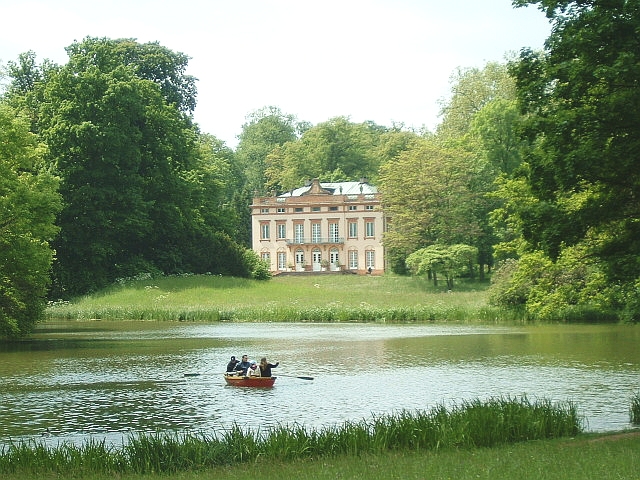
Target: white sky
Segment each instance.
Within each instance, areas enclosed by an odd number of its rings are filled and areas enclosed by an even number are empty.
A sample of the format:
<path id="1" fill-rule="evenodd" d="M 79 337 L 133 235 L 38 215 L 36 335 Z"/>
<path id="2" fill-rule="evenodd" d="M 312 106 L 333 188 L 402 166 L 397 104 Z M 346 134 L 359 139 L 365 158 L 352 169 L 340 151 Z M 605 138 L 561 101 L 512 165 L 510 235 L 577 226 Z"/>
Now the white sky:
<path id="1" fill-rule="evenodd" d="M 40 60 L 48 58 L 59 64 L 67 63 L 65 47 L 85 37 L 134 38 L 141 43 L 157 41 L 163 46 L 191 57 L 188 73 L 198 78 L 198 104 L 194 118 L 204 132 L 213 134 L 234 149 L 247 113 L 273 104 L 286 113 L 316 124 L 337 116 L 348 116 L 354 122 L 369 120 L 391 127 L 392 122 L 401 122 L 409 127 L 433 129 L 438 122 L 439 100 L 447 96 L 450 90 L 449 78 L 458 67 L 481 67 L 488 61 L 503 61 L 507 52 L 518 52 L 522 47 L 541 48 L 551 29 L 542 12 L 533 8 L 513 9 L 510 0 L 81 0 L 0 0 L 0 63 L 17 59 L 20 53 L 33 50 Z"/>

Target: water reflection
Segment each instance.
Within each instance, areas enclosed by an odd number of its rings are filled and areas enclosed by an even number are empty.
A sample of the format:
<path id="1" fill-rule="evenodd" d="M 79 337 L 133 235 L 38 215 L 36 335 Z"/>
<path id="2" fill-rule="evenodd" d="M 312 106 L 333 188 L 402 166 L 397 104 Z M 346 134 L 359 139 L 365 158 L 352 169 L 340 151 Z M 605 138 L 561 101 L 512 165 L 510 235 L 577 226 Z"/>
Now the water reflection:
<path id="1" fill-rule="evenodd" d="M 82 441 L 93 435 L 120 443 L 130 432 L 181 431 L 218 431 L 234 424 L 254 428 L 295 423 L 319 427 L 401 410 L 427 409 L 437 404 L 459 403 L 467 399 L 526 395 L 532 399 L 542 397 L 557 401 L 574 401 L 585 416 L 589 431 L 615 430 L 629 427 L 629 398 L 640 388 L 639 327 L 563 326 L 523 328 L 416 325 L 398 326 L 345 324 L 214 324 L 210 325 L 121 322 L 79 324 L 48 325 L 31 340 L 0 350 L 0 389 L 0 442 L 52 432 L 50 441 Z M 261 390 L 226 387 L 220 375 L 230 356 L 244 354 L 282 362 L 274 372 L 282 374 L 273 389 Z M 284 375 L 311 375 L 315 380 L 306 381 Z M 184 377 L 193 371 L 202 375 Z"/>

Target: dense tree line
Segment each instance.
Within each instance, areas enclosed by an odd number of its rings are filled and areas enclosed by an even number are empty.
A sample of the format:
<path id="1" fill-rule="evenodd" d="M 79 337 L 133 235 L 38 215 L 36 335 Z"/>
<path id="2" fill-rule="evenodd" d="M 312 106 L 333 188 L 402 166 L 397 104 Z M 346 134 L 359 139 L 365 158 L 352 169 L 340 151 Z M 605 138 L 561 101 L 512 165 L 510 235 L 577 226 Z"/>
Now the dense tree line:
<path id="1" fill-rule="evenodd" d="M 501 183 L 499 195 L 505 204 L 497 214 L 512 236 L 499 248 L 514 259 L 496 289 L 495 299 L 498 303 L 521 305 L 535 318 L 564 319 L 611 319 L 640 320 L 640 241 L 639 162 L 640 42 L 637 32 L 640 25 L 640 2 L 636 0 L 531 1 L 517 0 L 516 5 L 537 4 L 552 22 L 553 29 L 543 52 L 524 50 L 510 68 L 515 79 L 518 104 L 523 120 L 517 132 L 526 145 L 523 151 L 524 168 Z"/>
<path id="2" fill-rule="evenodd" d="M 390 227 L 384 238 L 391 271 L 445 278 L 448 289 L 459 275 L 482 278 L 494 269 L 491 299 L 497 304 L 521 310 L 532 319 L 640 319 L 640 259 L 637 162 L 639 85 L 637 29 L 640 23 L 640 1 L 590 1 L 514 0 L 514 6 L 537 4 L 554 25 L 544 51 L 525 50 L 505 63 L 489 63 L 482 68 L 459 69 L 451 76 L 451 95 L 442 104 L 440 125 L 434 133 L 335 117 L 315 126 L 271 106 L 249 113 L 235 151 L 210 134 L 202 133 L 191 117 L 196 103 L 195 79 L 185 74 L 189 57 L 153 43 L 141 44 L 129 39 L 87 38 L 68 47 L 69 62 L 60 66 L 44 60 L 39 65 L 32 51 L 7 64 L 8 85 L 0 103 L 1 230 L 1 237 L 0 334 L 13 335 L 27 332 L 42 311 L 46 298 L 66 297 L 97 290 L 120 278 L 145 273 L 217 273 L 265 278 L 265 267 L 250 250 L 250 204 L 253 196 L 281 193 L 316 177 L 326 182 L 366 178 L 380 186 Z"/>
<path id="3" fill-rule="evenodd" d="M 46 148 L 29 129 L 30 123 L 28 118 L 6 105 L 0 104 L 0 336 L 15 336 L 29 330 L 35 319 L 39 317 L 44 306 L 53 254 L 50 245 L 58 230 L 54 223 L 55 216 L 62 206 L 58 188 L 59 180 L 44 160 Z"/>
<path id="4" fill-rule="evenodd" d="M 201 133 L 190 116 L 196 104 L 195 79 L 185 74 L 188 58 L 154 43 L 142 44 L 126 39 L 87 38 L 68 47 L 69 62 L 61 66 L 45 62 L 38 65 L 32 52 L 21 55 L 18 61 L 8 63 L 9 85 L 2 99 L 4 117 L 15 117 L 10 125 L 27 129 L 23 136 L 41 141 L 40 164 L 19 164 L 27 141 L 9 137 L 17 145 L 1 159 L 12 174 L 23 178 L 27 169 L 39 165 L 39 179 L 47 172 L 57 183 L 49 202 L 41 192 L 39 206 L 35 200 L 23 208 L 19 203 L 28 197 L 7 186 L 2 198 L 5 205 L 3 222 L 9 225 L 14 217 L 38 218 L 40 230 L 34 234 L 34 224 L 14 225 L 22 236 L 31 235 L 31 243 L 47 241 L 49 264 L 43 252 L 37 269 L 30 273 L 39 288 L 21 287 L 9 255 L 2 273 L 11 276 L 5 283 L 38 301 L 23 300 L 30 320 L 20 323 L 21 316 L 15 312 L 20 299 L 9 290 L 3 291 L 3 330 L 9 334 L 26 333 L 41 314 L 48 287 L 49 298 L 65 298 L 102 289 L 117 279 L 142 274 L 211 273 L 263 277 L 268 273 L 257 257 L 238 240 L 241 220 L 233 206 L 233 195 L 243 183 L 233 157 L 234 153 L 215 138 Z M 3 231 L 2 243 L 16 245 L 12 230 Z M 24 247 L 23 255 L 37 255 Z M 34 180 L 32 189 L 43 189 Z M 2 128 L 5 135 L 12 130 Z M 50 265 L 53 252 L 56 260 Z"/>

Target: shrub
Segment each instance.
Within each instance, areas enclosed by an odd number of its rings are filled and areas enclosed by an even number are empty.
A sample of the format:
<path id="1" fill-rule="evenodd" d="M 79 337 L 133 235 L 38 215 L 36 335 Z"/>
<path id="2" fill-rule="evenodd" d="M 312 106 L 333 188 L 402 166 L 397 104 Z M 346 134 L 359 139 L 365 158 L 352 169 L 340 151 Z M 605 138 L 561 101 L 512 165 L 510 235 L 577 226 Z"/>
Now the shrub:
<path id="1" fill-rule="evenodd" d="M 631 401 L 630 414 L 630 419 L 632 424 L 640 425 L 640 392 L 636 392 L 633 396 Z"/>

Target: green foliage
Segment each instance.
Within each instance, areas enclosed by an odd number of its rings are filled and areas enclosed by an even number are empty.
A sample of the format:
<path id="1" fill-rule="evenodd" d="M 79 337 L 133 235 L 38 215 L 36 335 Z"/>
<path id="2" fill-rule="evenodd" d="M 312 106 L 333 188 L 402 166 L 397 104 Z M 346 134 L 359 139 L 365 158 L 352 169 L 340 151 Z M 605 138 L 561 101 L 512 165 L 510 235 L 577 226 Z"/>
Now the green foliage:
<path id="1" fill-rule="evenodd" d="M 197 138 L 198 148 L 197 162 L 193 172 L 192 181 L 194 185 L 194 202 L 199 208 L 204 224 L 216 230 L 220 230 L 239 241 L 244 236 L 245 232 L 241 223 L 241 211 L 235 203 L 243 187 L 242 174 L 236 161 L 234 152 L 220 140 L 211 135 L 201 134 Z"/>
<path id="2" fill-rule="evenodd" d="M 386 213 L 391 220 L 389 231 L 385 232 L 384 241 L 391 258 L 405 258 L 412 252 L 433 244 L 451 245 L 461 243 L 473 245 L 482 234 L 475 204 L 480 201 L 479 192 L 471 189 L 472 179 L 478 172 L 478 166 L 468 152 L 458 147 L 447 147 L 433 140 L 422 139 L 413 143 L 409 148 L 398 155 L 395 160 L 385 163 L 380 170 L 380 189 L 384 192 L 383 205 Z"/>
<path id="3" fill-rule="evenodd" d="M 526 157 L 531 170 L 527 181 L 538 202 L 536 209 L 519 211 L 525 240 L 535 249 L 541 249 L 554 260 L 560 257 L 565 248 L 582 243 L 588 246 L 589 255 L 600 259 L 599 266 L 610 284 L 621 283 L 626 290 L 636 281 L 640 255 L 640 233 L 638 192 L 640 184 L 638 157 L 640 134 L 636 127 L 640 122 L 640 89 L 636 80 L 640 75 L 640 52 L 637 33 L 640 23 L 637 1 L 605 2 L 590 0 L 581 2 L 563 1 L 517 1 L 518 5 L 535 4 L 545 11 L 555 26 L 543 52 L 524 51 L 510 69 L 516 79 L 518 99 L 526 120 L 523 125 L 523 136 L 531 145 Z"/>
<path id="4" fill-rule="evenodd" d="M 462 275 L 477 261 L 478 249 L 472 246 L 461 244 L 447 246 L 441 245 L 433 245 L 416 251 L 409 255 L 406 260 L 407 267 L 414 275 L 428 275 L 434 280 L 434 284 L 437 285 L 437 275 L 442 273 L 445 277 L 448 289 L 452 291 L 454 278 Z"/>
<path id="5" fill-rule="evenodd" d="M 631 400 L 630 413 L 630 422 L 636 425 L 640 424 L 640 391 L 634 394 Z"/>
<path id="6" fill-rule="evenodd" d="M 244 264 L 247 265 L 250 271 L 250 278 L 258 280 L 266 280 L 271 278 L 270 266 L 268 262 L 261 259 L 254 251 L 250 250 L 245 250 L 244 255 Z"/>
<path id="7" fill-rule="evenodd" d="M 257 111 L 249 115 L 240 135 L 236 154 L 237 160 L 244 175 L 246 182 L 245 188 L 249 195 L 257 193 L 261 195 L 266 194 L 268 188 L 274 188 L 266 179 L 267 157 L 273 150 L 287 142 L 293 141 L 308 127 L 303 123 L 299 123 L 293 115 L 285 115 L 276 107 L 270 106 Z"/>
<path id="8" fill-rule="evenodd" d="M 69 59 L 67 67 L 73 71 L 80 72 L 95 70 L 102 72 L 107 72 L 116 70 L 122 66 L 130 67 L 137 78 L 145 79 L 154 83 L 160 90 L 162 96 L 168 105 L 172 105 L 181 112 L 190 113 L 195 109 L 197 91 L 194 77 L 186 74 L 189 58 L 186 54 L 174 52 L 156 42 L 141 44 L 134 39 L 116 39 L 87 37 L 81 41 L 76 41 L 66 48 Z"/>
<path id="9" fill-rule="evenodd" d="M 554 262 L 541 251 L 525 254 L 518 260 L 511 259 L 502 263 L 492 278 L 492 284 L 489 295 L 489 302 L 494 305 L 524 309 L 528 318 L 533 320 L 571 322 L 608 322 L 619 319 L 614 310 L 613 295 L 598 264 L 588 257 L 584 245 L 565 249 L 558 261 Z"/>
<path id="10" fill-rule="evenodd" d="M 521 163 L 521 151 L 524 142 L 517 134 L 517 129 L 521 119 L 515 99 L 507 99 L 499 98 L 488 103 L 476 113 L 471 122 L 470 133 L 481 141 L 482 151 L 492 171 L 492 179 L 501 174 L 510 175 Z"/>
<path id="11" fill-rule="evenodd" d="M 441 111 L 442 121 L 437 130 L 438 137 L 448 139 L 459 139 L 465 136 L 472 128 L 475 116 L 493 101 L 512 101 L 515 97 L 515 85 L 507 70 L 507 65 L 494 62 L 489 62 L 481 69 L 475 67 L 463 69 L 459 68 L 451 77 L 451 96 L 443 103 Z"/>
<path id="12" fill-rule="evenodd" d="M 42 158 L 45 148 L 29 130 L 29 120 L 4 104 L 0 103 L 0 337 L 23 335 L 30 332 L 35 324 L 43 315 L 53 253 L 49 242 L 56 234 L 57 228 L 54 224 L 55 216 L 61 207 L 61 201 L 58 192 L 58 180 L 46 167 Z"/>
<path id="13" fill-rule="evenodd" d="M 188 57 L 171 51 L 155 43 L 143 44 L 127 39 L 87 38 L 68 47 L 69 61 L 62 67 L 37 69 L 32 56 L 26 55 L 11 70 L 15 77 L 7 95 L 12 101 L 30 108 L 34 126 L 48 146 L 48 160 L 61 179 L 60 191 L 65 202 L 58 218 L 60 233 L 54 241 L 57 257 L 54 267 L 53 296 L 65 297 L 99 289 L 119 278 L 142 273 L 214 272 L 249 276 L 249 266 L 244 263 L 244 249 L 229 237 L 241 234 L 240 220 L 233 202 L 240 185 L 229 180 L 239 174 L 234 170 L 233 153 L 213 137 L 200 136 L 189 115 L 195 105 L 195 79 L 185 74 Z"/>
<path id="14" fill-rule="evenodd" d="M 610 295 L 617 299 L 621 310 L 621 318 L 624 322 L 631 323 L 640 323 L 640 277 L 632 283 L 630 282 L 622 286 L 618 289 L 613 289 L 617 295 Z"/>
<path id="15" fill-rule="evenodd" d="M 381 164 L 392 159 L 394 155 L 406 148 L 416 136 L 408 132 L 404 132 L 379 126 L 371 122 L 354 123 L 343 117 L 337 117 L 325 122 L 321 123 L 306 130 L 299 140 L 288 142 L 273 150 L 266 159 L 266 181 L 269 189 L 281 192 L 298 187 L 314 177 L 326 181 L 344 181 L 350 179 L 366 178 L 372 183 L 377 183 L 378 171 Z"/>
<path id="16" fill-rule="evenodd" d="M 528 252 L 530 248 L 529 244 L 524 240 L 525 222 L 525 212 L 535 211 L 539 202 L 532 193 L 526 177 L 528 165 L 523 165 L 519 174 L 508 177 L 504 175 L 498 176 L 495 182 L 496 188 L 490 195 L 498 199 L 502 203 L 489 213 L 489 220 L 498 241 L 494 246 L 495 256 L 498 261 L 518 257 Z"/>

